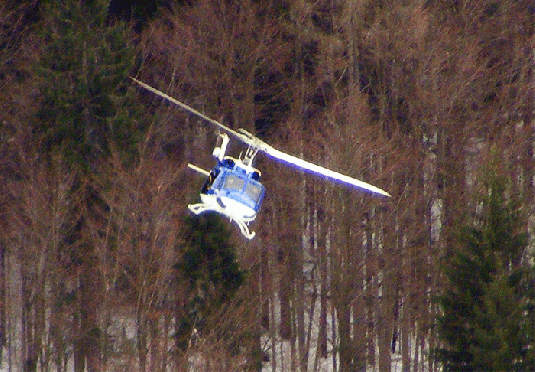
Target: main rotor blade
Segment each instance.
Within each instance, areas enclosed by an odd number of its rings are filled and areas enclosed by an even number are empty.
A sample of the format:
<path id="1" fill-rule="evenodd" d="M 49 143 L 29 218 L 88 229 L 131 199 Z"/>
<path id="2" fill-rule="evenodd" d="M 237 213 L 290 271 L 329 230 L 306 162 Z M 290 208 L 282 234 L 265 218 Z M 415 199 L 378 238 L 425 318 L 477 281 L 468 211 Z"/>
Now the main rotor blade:
<path id="1" fill-rule="evenodd" d="M 326 168 L 309 162 L 295 156 L 287 154 L 264 143 L 258 149 L 262 151 L 274 158 L 297 167 L 331 179 L 352 186 L 388 197 L 392 196 L 385 191 L 377 187 L 365 182 Z"/>
<path id="2" fill-rule="evenodd" d="M 233 135 L 244 143 L 261 151 L 274 158 L 302 169 L 355 187 L 375 193 L 390 197 L 390 194 L 380 188 L 337 172 L 309 162 L 276 149 L 242 129 L 238 132 L 233 130 L 222 124 L 210 118 L 191 107 L 156 89 L 132 77 L 131 78 L 133 81 L 148 90 L 213 124 Z"/>
<path id="3" fill-rule="evenodd" d="M 228 132 L 234 135 L 240 139 L 239 133 L 216 121 L 198 111 L 191 107 L 162 92 L 141 81 L 134 78 L 130 77 L 132 80 L 144 88 L 165 99 L 196 115 L 207 121 Z"/>

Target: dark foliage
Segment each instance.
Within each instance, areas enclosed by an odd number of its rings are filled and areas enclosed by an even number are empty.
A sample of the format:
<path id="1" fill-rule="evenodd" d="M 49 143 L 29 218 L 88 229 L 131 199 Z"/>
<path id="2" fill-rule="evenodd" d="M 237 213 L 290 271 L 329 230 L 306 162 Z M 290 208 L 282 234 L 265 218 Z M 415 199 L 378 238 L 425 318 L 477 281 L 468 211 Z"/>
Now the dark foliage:
<path id="1" fill-rule="evenodd" d="M 218 215 L 210 213 L 197 216 L 186 216 L 186 230 L 184 236 L 184 245 L 178 248 L 182 256 L 176 267 L 180 276 L 189 283 L 189 300 L 183 312 L 184 316 L 177 320 L 177 330 L 175 335 L 178 347 L 184 350 L 197 332 L 202 332 L 209 316 L 224 306 L 243 283 L 245 279 L 246 272 L 240 269 L 229 238 L 230 234 L 228 229 L 221 221 Z"/>
<path id="2" fill-rule="evenodd" d="M 474 225 L 463 227 L 460 238 L 461 246 L 445 262 L 445 290 L 439 301 L 443 313 L 437 320 L 438 334 L 444 345 L 436 351 L 435 357 L 443 364 L 445 371 L 527 371 L 530 364 L 530 357 L 527 353 L 531 338 L 524 325 L 529 323 L 530 312 L 526 313 L 529 302 L 529 293 L 526 286 L 529 275 L 528 269 L 521 261 L 527 245 L 526 234 L 521 232 L 522 220 L 518 212 L 518 204 L 506 199 L 506 181 L 497 177 L 487 183 L 487 194 L 482 201 L 482 212 Z"/>
<path id="3" fill-rule="evenodd" d="M 60 7 L 54 4 L 47 4 L 47 26 L 44 31 L 44 44 L 41 57 L 36 66 L 36 70 L 40 78 L 40 88 L 42 100 L 34 133 L 42 137 L 43 145 L 43 153 L 48 155 L 60 151 L 73 165 L 88 170 L 96 161 L 109 155 L 111 144 L 123 150 L 126 155 L 134 152 L 138 131 L 135 127 L 136 121 L 129 117 L 132 109 L 128 104 L 126 84 L 127 78 L 133 65 L 134 52 L 128 41 L 126 27 L 120 23 L 110 26 L 106 26 L 106 1 L 98 1 L 91 5 L 75 1 L 67 2 Z"/>

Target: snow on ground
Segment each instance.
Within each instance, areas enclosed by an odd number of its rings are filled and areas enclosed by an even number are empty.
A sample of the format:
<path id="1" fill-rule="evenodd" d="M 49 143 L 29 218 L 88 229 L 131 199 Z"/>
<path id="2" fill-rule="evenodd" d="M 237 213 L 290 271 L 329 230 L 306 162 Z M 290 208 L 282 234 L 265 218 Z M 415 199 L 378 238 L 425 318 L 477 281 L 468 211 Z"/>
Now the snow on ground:
<path id="1" fill-rule="evenodd" d="M 292 370 L 291 346 L 290 341 L 278 341 L 276 344 L 276 360 L 265 362 L 263 364 L 262 372 L 283 372 Z M 334 369 L 334 365 L 339 363 L 339 355 L 333 356 L 332 351 L 327 358 L 316 358 L 316 349 L 312 348 L 309 352 L 308 372 L 332 372 L 339 371 L 339 368 Z M 391 368 L 391 372 L 402 372 L 402 363 L 400 354 L 395 353 L 391 355 L 392 361 Z M 368 366 L 365 372 L 379 372 L 378 366 Z M 336 361 L 332 360 L 336 357 Z"/>
<path id="2" fill-rule="evenodd" d="M 331 308 L 327 316 L 327 328 L 328 342 L 328 358 L 316 357 L 319 329 L 320 302 L 316 301 L 313 311 L 305 311 L 305 333 L 310 332 L 310 340 L 305 339 L 304 343 L 308 346 L 308 361 L 307 372 L 339 372 L 339 353 L 335 352 L 339 340 L 332 338 L 338 333 L 332 329 L 337 327 L 336 321 L 335 310 Z M 274 341 L 267 334 L 262 337 L 261 343 L 263 350 L 269 357 L 270 361 L 263 363 L 262 372 L 284 372 L 298 369 L 292 368 L 292 363 L 296 365 L 297 352 L 298 346 L 294 344 L 294 349 L 292 354 L 292 348 L 291 341 L 281 339 L 278 335 Z M 391 353 L 392 365 L 391 372 L 402 372 L 401 354 Z M 275 328 L 278 329 L 280 322 L 280 307 L 276 306 L 273 312 L 274 316 Z M 366 372 L 379 372 L 377 363 L 375 366 L 369 366 Z M 424 363 L 421 355 L 419 362 Z M 281 303 L 276 299 L 274 300 L 276 304 Z M 410 345 L 416 345 L 413 341 Z M 273 353 L 276 357 L 273 361 Z M 410 355 L 414 356 L 413 351 Z M 378 354 L 375 359 L 378 360 Z M 275 353 L 272 352 L 274 347 Z"/>

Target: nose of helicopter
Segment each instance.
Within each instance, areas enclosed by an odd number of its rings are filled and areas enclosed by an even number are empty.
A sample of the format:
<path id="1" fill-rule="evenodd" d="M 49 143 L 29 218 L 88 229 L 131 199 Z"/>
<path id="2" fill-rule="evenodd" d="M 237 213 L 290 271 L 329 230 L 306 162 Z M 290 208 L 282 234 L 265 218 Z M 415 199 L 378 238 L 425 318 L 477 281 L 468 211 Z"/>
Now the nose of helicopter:
<path id="1" fill-rule="evenodd" d="M 229 197 L 224 195 L 208 194 L 201 194 L 201 199 L 203 203 L 204 203 L 212 209 L 217 211 L 225 215 L 234 220 L 238 220 L 242 221 L 247 222 L 253 221 L 256 217 L 256 211 L 252 208 L 240 202 Z"/>

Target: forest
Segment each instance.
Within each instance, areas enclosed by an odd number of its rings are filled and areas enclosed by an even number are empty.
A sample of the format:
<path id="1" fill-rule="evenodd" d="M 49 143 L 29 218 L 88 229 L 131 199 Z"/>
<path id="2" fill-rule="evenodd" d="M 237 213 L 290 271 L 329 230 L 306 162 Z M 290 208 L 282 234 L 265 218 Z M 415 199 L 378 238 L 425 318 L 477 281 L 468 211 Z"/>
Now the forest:
<path id="1" fill-rule="evenodd" d="M 148 1 L 90 0 L 0 0 L 0 325 L 0 370 L 29 372 L 172 371 L 426 372 L 445 371 L 535 371 L 535 204 L 535 0 L 158 0 Z M 259 216 L 250 226 L 257 237 L 245 240 L 234 224 L 216 214 L 192 215 L 186 205 L 197 202 L 204 179 L 186 166 L 190 162 L 209 170 L 218 129 L 134 84 L 129 77 L 137 78 L 232 128 L 243 128 L 281 150 L 380 187 L 393 197 L 378 197 L 288 167 L 259 154 L 256 161 L 267 191 Z M 234 140 L 228 151 L 236 155 L 245 148 Z"/>

